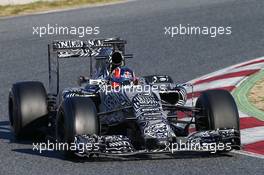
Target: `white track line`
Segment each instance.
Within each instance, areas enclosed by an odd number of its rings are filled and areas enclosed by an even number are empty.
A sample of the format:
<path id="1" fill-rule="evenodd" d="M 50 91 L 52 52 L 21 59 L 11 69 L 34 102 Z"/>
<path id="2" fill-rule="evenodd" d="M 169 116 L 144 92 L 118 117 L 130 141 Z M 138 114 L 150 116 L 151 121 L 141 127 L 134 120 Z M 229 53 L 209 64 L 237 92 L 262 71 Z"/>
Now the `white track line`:
<path id="1" fill-rule="evenodd" d="M 240 150 L 233 150 L 230 152 L 243 155 L 252 157 L 257 158 L 264 159 L 264 155 L 254 153 L 246 151 Z"/>
<path id="2" fill-rule="evenodd" d="M 240 82 L 244 77 L 245 76 L 238 76 L 240 77 L 235 77 L 223 79 L 217 80 L 212 81 L 199 84 L 196 85 L 195 84 L 193 88 L 194 92 L 207 90 L 208 89 L 218 88 L 221 87 L 234 86 Z M 187 91 L 187 93 L 191 93 L 191 88 L 188 88 Z"/>
<path id="3" fill-rule="evenodd" d="M 252 116 L 248 116 L 250 115 L 244 113 L 241 111 L 239 111 L 239 117 L 241 118 L 250 117 Z"/>
<path id="4" fill-rule="evenodd" d="M 188 82 L 188 83 L 192 83 L 198 80 L 200 80 L 208 78 L 219 75 L 225 74 L 237 69 L 238 70 L 248 70 L 249 68 L 254 66 L 255 68 L 255 65 L 258 65 L 258 63 L 256 64 L 245 66 L 246 67 L 236 68 L 236 67 L 252 62 L 260 60 L 263 60 L 264 58 L 264 57 L 259 57 L 261 58 L 257 58 L 252 60 L 247 61 L 234 65 L 231 66 L 226 68 L 222 69 L 216 71 L 205 75 L 194 79 Z M 263 68 L 262 66 L 264 65 L 262 65 L 261 68 Z M 262 64 L 264 63 L 260 63 Z"/>
<path id="5" fill-rule="evenodd" d="M 264 139 L 264 126 L 259 126 L 261 127 L 257 127 L 244 129 L 241 130 L 241 140 L 242 144 L 248 144 L 255 143 L 259 141 L 263 141 Z"/>

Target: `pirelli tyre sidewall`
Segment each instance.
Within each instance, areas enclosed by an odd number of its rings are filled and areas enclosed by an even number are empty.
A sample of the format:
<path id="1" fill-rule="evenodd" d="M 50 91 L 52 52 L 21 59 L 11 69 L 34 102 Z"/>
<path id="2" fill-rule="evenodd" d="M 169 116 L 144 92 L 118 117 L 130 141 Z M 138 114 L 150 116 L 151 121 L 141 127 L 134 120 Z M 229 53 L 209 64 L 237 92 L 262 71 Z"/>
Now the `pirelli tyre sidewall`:
<path id="1" fill-rule="evenodd" d="M 45 88 L 41 82 L 35 81 L 29 81 L 25 82 L 20 82 L 13 84 L 12 88 L 10 89 L 8 101 L 9 115 L 10 124 L 12 128 L 16 138 L 20 138 L 26 135 L 33 135 L 35 131 L 34 124 L 39 119 L 47 117 L 48 113 L 47 94 Z"/>
<path id="2" fill-rule="evenodd" d="M 76 135 L 91 134 L 99 134 L 99 121 L 97 115 L 96 107 L 93 101 L 88 97 L 70 97 L 63 99 L 63 100 L 59 108 L 56 120 L 56 134 L 57 140 L 58 142 L 67 143 L 72 143 L 74 142 L 74 138 Z"/>

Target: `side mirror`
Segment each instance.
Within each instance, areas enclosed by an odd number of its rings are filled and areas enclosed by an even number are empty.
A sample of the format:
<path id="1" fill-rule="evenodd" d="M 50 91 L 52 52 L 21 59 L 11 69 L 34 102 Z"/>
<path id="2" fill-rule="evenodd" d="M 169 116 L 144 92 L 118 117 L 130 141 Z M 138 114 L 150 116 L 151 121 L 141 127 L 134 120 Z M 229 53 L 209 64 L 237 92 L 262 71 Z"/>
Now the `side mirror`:
<path id="1" fill-rule="evenodd" d="M 77 84 L 80 86 L 82 86 L 82 84 L 87 83 L 89 82 L 89 78 L 84 76 L 79 76 L 78 81 L 77 79 Z"/>

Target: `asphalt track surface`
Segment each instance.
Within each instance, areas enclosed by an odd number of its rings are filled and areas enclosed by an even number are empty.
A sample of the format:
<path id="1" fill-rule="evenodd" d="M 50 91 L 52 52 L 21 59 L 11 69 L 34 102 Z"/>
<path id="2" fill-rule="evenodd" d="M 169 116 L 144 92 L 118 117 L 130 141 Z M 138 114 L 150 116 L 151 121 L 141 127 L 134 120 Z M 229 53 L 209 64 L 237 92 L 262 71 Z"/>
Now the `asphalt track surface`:
<path id="1" fill-rule="evenodd" d="M 26 16 L 0 20 L 0 118 L 0 174 L 137 174 L 262 174 L 264 170 L 264 160 L 232 153 L 218 157 L 203 155 L 179 155 L 172 159 L 163 156 L 151 159 L 139 160 L 130 159 L 123 161 L 119 159 L 100 158 L 99 160 L 76 160 L 72 161 L 66 160 L 57 152 L 47 152 L 40 154 L 33 151 L 30 143 L 15 143 L 8 125 L 7 98 L 8 90 L 13 82 L 24 80 L 39 80 L 47 84 L 47 44 L 56 39 L 73 39 L 75 36 L 47 36 L 40 38 L 32 33 L 32 27 L 50 24 L 57 24 L 67 26 L 100 26 L 100 35 L 88 37 L 106 37 L 119 36 L 129 41 L 127 52 L 134 53 L 135 57 L 127 62 L 135 71 L 138 75 L 155 74 L 170 74 L 176 82 L 183 82 L 239 62 L 258 57 L 263 56 L 264 52 L 263 46 L 264 40 L 264 0 L 168 0 L 164 1 L 152 0 L 143 0 L 141 1 L 132 1 L 121 4 L 83 9 L 49 14 Z M 173 38 L 164 35 L 164 27 L 179 25 L 180 23 L 201 26 L 232 26 L 232 35 L 213 38 L 206 36 L 177 36 Z M 61 83 L 65 86 L 74 85 L 77 75 L 88 70 L 88 66 L 77 61 L 64 62 L 62 71 L 63 77 Z"/>

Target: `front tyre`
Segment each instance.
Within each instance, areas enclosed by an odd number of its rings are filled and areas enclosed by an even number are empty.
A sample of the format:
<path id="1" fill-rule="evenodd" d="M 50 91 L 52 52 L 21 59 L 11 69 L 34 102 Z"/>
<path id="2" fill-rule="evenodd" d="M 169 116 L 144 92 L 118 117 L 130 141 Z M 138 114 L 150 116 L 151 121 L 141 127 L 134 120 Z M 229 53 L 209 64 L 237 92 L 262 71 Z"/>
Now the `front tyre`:
<path id="1" fill-rule="evenodd" d="M 234 129 L 238 131 L 240 131 L 239 115 L 237 107 L 234 99 L 231 94 L 227 91 L 223 90 L 207 90 L 209 91 L 204 91 L 197 100 L 196 104 L 196 108 L 200 108 L 199 112 L 196 113 L 195 123 L 197 132 L 198 131 L 214 130 L 219 129 Z M 240 146 L 240 135 L 239 133 L 238 137 L 235 142 L 236 145 Z"/>
<path id="2" fill-rule="evenodd" d="M 94 103 L 90 98 L 84 97 L 71 97 L 69 98 L 65 98 L 61 104 L 60 108 L 59 109 L 56 121 L 56 135 L 58 142 L 63 143 L 71 144 L 74 143 L 74 139 L 76 135 L 95 134 L 99 134 L 99 121 L 97 115 L 96 107 Z M 64 150 L 67 156 L 72 156 L 73 152 L 69 150 Z"/>

